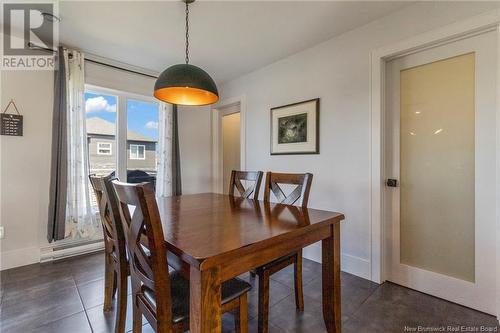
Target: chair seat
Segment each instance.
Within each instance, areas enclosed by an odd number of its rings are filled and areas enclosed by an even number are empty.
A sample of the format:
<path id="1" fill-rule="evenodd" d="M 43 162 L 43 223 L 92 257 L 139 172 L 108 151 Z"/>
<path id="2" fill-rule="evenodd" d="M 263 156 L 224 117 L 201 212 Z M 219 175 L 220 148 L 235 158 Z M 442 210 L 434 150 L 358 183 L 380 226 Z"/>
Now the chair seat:
<path id="1" fill-rule="evenodd" d="M 268 270 L 269 270 L 274 267 L 281 265 L 283 263 L 288 261 L 293 258 L 297 255 L 297 252 L 293 252 L 285 256 L 279 258 L 263 265 L 254 270 L 256 271 L 256 273 L 262 272 Z"/>
<path id="2" fill-rule="evenodd" d="M 172 307 L 172 320 L 174 324 L 189 319 L 189 280 L 185 279 L 178 271 L 172 271 L 170 275 Z M 235 278 L 222 283 L 222 294 L 221 303 L 224 304 L 229 302 L 239 297 L 251 289 L 251 285 L 244 281 L 237 278 Z M 149 302 L 154 307 L 156 307 L 156 299 L 153 291 L 148 288 L 144 288 L 143 293 L 145 300 Z"/>

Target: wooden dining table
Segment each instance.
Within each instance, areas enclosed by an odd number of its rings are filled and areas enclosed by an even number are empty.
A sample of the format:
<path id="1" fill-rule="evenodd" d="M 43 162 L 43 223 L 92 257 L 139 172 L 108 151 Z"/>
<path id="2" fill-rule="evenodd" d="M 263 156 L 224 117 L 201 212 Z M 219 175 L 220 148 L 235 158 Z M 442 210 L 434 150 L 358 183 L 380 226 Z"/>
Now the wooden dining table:
<path id="1" fill-rule="evenodd" d="M 221 333 L 221 283 L 248 271 L 319 241 L 322 241 L 322 298 L 323 316 L 327 331 L 331 333 L 341 333 L 340 258 L 340 221 L 344 219 L 344 214 L 334 212 L 272 203 L 212 193 L 177 196 L 158 199 L 158 205 L 168 252 L 168 264 L 183 273 L 190 281 L 190 333 Z"/>

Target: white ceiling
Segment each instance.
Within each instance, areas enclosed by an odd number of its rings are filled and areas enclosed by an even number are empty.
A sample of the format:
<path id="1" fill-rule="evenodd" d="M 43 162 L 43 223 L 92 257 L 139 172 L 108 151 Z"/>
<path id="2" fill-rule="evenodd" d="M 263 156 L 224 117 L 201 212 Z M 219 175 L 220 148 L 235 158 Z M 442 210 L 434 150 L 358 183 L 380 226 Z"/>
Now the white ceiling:
<path id="1" fill-rule="evenodd" d="M 355 1 L 336 2 L 332 1 L 317 2 L 307 1 L 280 2 L 254 1 L 199 1 L 190 6 L 190 45 L 191 63 L 205 69 L 220 83 L 247 73 L 388 14 L 410 4 L 404 1 L 365 2 Z M 59 6 L 60 26 L 60 41 L 64 44 L 80 48 L 90 53 L 159 72 L 171 65 L 184 62 L 184 4 L 177 1 L 112 1 L 108 2 L 84 1 L 61 1 Z"/>

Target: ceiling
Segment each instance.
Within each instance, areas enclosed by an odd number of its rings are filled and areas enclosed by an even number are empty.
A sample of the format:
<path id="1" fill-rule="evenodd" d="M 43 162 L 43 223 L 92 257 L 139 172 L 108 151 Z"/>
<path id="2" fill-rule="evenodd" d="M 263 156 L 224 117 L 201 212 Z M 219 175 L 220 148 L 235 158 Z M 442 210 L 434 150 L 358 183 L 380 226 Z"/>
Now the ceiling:
<path id="1" fill-rule="evenodd" d="M 192 64 L 202 67 L 220 83 L 237 77 L 319 43 L 407 6 L 410 2 L 396 2 L 392 1 L 376 2 L 345 1 L 341 2 L 327 1 L 319 2 L 305 1 L 275 2 L 261 1 L 199 1 L 190 6 L 190 58 Z M 177 1 L 109 1 L 61 1 L 59 6 L 60 26 L 60 42 L 96 55 L 159 72 L 172 64 L 184 62 L 184 4 Z"/>

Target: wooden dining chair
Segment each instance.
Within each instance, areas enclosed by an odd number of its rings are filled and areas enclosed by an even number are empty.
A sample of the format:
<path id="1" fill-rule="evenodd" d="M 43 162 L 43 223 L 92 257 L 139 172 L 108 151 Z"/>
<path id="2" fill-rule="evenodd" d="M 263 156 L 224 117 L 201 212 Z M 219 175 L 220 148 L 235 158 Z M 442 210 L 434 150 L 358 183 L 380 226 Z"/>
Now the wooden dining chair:
<path id="1" fill-rule="evenodd" d="M 89 178 L 95 194 L 99 210 L 103 230 L 105 249 L 105 279 L 104 302 L 103 309 L 106 313 L 111 310 L 113 296 L 117 294 L 116 318 L 115 323 L 115 333 L 121 333 L 125 332 L 127 300 L 127 289 L 129 270 L 125 246 L 125 241 L 116 198 L 111 181 L 114 177 L 100 177 L 90 174 Z"/>
<path id="2" fill-rule="evenodd" d="M 250 198 L 258 200 L 263 172 L 261 171 L 240 171 L 232 170 L 231 175 L 230 182 L 230 186 L 228 194 L 233 196 L 236 188 L 241 198 Z M 246 188 L 242 184 L 241 180 L 246 181 L 254 182 Z"/>
<path id="3" fill-rule="evenodd" d="M 296 308 L 300 311 L 304 310 L 302 275 L 302 249 L 259 267 L 251 273 L 259 275 L 259 293 L 258 316 L 258 333 L 268 333 L 269 303 L 269 281 L 271 275 L 293 264 L 294 264 L 294 285 Z M 269 203 L 272 192 L 278 203 L 289 205 L 298 205 L 303 208 L 307 208 L 309 196 L 313 175 L 309 173 L 299 174 L 277 173 L 267 172 L 266 176 L 264 192 L 264 202 Z M 297 185 L 287 196 L 279 184 Z"/>
<path id="4" fill-rule="evenodd" d="M 155 331 L 159 333 L 182 332 L 189 330 L 189 281 L 182 276 L 181 272 L 173 270 L 169 272 L 166 245 L 152 183 L 130 184 L 113 181 L 119 204 L 119 208 L 129 255 L 130 269 L 132 282 L 133 316 L 133 333 L 140 333 L 142 329 L 142 316 L 144 316 Z M 236 332 L 241 333 L 248 333 L 247 294 L 251 287 L 249 284 L 239 279 L 232 279 L 222 283 L 222 295 L 221 300 L 223 312 L 234 311 Z"/>

